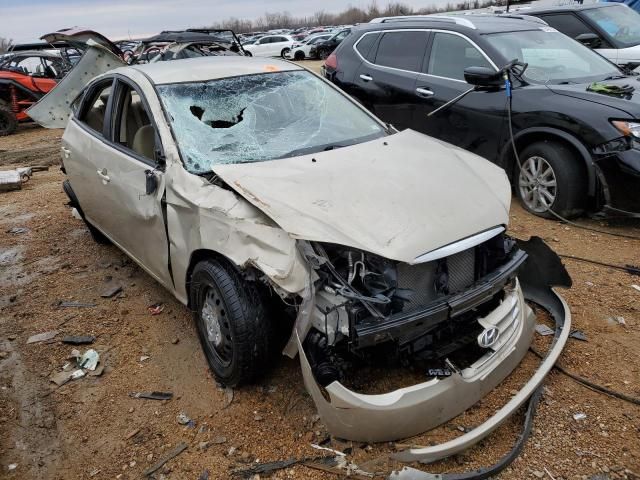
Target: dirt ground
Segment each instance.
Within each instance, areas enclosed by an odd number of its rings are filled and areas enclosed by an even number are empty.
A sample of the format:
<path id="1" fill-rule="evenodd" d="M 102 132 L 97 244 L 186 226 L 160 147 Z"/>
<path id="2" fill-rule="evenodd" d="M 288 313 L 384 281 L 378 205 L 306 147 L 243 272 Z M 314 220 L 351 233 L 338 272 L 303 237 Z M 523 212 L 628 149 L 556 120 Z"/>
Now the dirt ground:
<path id="1" fill-rule="evenodd" d="M 0 169 L 26 164 L 51 164 L 49 171 L 36 173 L 21 191 L 0 194 L 0 478 L 23 479 L 141 479 L 145 470 L 184 441 L 188 448 L 155 473 L 155 479 L 229 479 L 233 470 L 253 463 L 319 455 L 309 444 L 327 441 L 328 436 L 304 388 L 298 362 L 283 357 L 261 383 L 233 391 L 233 399 L 211 378 L 188 310 L 114 247 L 95 244 L 81 222 L 71 216 L 61 184 L 64 177 L 58 168 L 60 131 L 27 126 L 12 136 L 0 138 Z M 591 391 L 555 371 L 549 376 L 530 439 L 521 455 L 498 479 L 571 479 L 640 478 L 640 407 Z M 595 382 L 632 396 L 640 397 L 640 292 L 632 287 L 640 278 L 613 269 L 565 260 L 575 285 L 563 292 L 572 310 L 574 327 L 584 332 L 588 341 L 569 340 L 560 364 Z M 559 253 L 576 255 L 617 264 L 640 264 L 640 241 L 595 233 L 528 215 L 514 202 L 511 213 L 511 234 L 520 238 L 540 235 Z M 540 362 L 531 353 L 505 382 L 478 405 L 443 426 L 405 442 L 426 446 L 454 437 L 482 422 L 509 399 Z M 478 445 L 450 460 L 415 467 L 434 473 L 467 471 L 493 463 L 509 450 L 522 427 L 520 413 Z M 61 370 L 74 347 L 60 342 L 64 335 L 93 335 L 105 369 L 101 376 L 87 376 L 58 387 L 48 378 Z M 348 458 L 370 472 L 393 466 L 386 460 L 395 447 L 390 444 L 364 445 L 330 439 L 326 446 L 348 452 Z M 330 479 L 336 476 L 301 465 L 276 472 L 271 478 Z M 615 225 L 584 219 L 580 223 L 640 237 L 639 224 Z M 130 392 L 167 391 L 175 394 L 172 400 L 160 401 L 131 398 Z M 29 336 L 55 329 L 60 333 L 48 342 L 26 344 Z M 112 299 L 100 295 L 113 284 L 123 285 L 123 292 Z M 64 308 L 60 301 L 96 304 L 86 308 Z M 158 315 L 151 315 L 147 307 L 161 301 L 166 308 Z M 550 338 L 536 335 L 535 346 L 544 351 Z M 196 425 L 180 425 L 176 418 L 183 411 Z M 587 415 L 583 420 L 573 419 L 578 412 Z M 611 319 L 624 317 L 624 325 Z"/>

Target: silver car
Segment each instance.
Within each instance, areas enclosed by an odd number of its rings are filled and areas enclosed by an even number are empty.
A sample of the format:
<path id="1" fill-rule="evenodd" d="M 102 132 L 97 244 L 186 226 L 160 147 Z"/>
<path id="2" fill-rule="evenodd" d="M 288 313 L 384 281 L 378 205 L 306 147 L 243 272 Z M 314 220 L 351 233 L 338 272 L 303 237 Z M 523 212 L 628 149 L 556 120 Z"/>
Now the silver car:
<path id="1" fill-rule="evenodd" d="M 284 344 L 278 335 L 286 327 L 291 335 L 283 353 L 300 357 L 305 384 L 330 432 L 339 437 L 368 441 L 394 440 L 423 432 L 461 413 L 493 389 L 517 366 L 528 349 L 534 329 L 534 315 L 525 302 L 518 273 L 535 256 L 535 265 L 560 263 L 543 243 L 517 243 L 505 234 L 512 191 L 504 171 L 476 155 L 412 131 L 396 132 L 321 77 L 287 61 L 221 56 L 116 68 L 92 80 L 77 97 L 62 142 L 67 195 L 97 241 L 114 243 L 193 311 L 199 337 L 211 370 L 220 383 L 233 386 L 257 380 Z M 570 314 L 561 298 L 553 295 L 559 333 L 549 356 L 522 390 L 487 423 L 447 444 L 407 452 L 404 458 L 430 460 L 459 451 L 487 435 L 532 394 L 557 358 L 570 330 Z M 382 394 L 367 394 L 349 389 L 343 380 L 353 374 L 353 364 L 381 363 L 420 366 L 426 374 L 423 382 Z M 524 276 L 541 291 L 558 282 L 535 271 Z"/>

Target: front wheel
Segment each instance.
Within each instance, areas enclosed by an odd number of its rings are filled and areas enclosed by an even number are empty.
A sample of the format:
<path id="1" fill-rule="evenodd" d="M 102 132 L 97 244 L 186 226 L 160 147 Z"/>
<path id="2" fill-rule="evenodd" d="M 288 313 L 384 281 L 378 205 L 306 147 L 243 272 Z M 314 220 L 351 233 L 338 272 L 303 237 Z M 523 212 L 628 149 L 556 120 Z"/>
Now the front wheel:
<path id="1" fill-rule="evenodd" d="M 318 55 L 321 60 L 325 60 L 329 57 L 330 53 L 329 50 L 325 49 L 321 49 L 318 53 Z"/>
<path id="2" fill-rule="evenodd" d="M 251 52 L 249 51 L 245 51 L 245 56 L 250 57 L 252 57 L 253 56 Z"/>
<path id="3" fill-rule="evenodd" d="M 304 52 L 300 51 L 297 51 L 294 56 L 294 60 L 299 61 L 301 61 L 305 59 L 305 55 Z"/>
<path id="4" fill-rule="evenodd" d="M 574 152 L 561 143 L 553 141 L 540 141 L 525 148 L 520 156 L 521 166 L 518 170 L 516 193 L 526 210 L 536 215 L 548 218 L 557 218 L 551 211 L 565 218 L 578 216 L 584 211 L 586 204 L 587 181 L 584 169 Z"/>
<path id="5" fill-rule="evenodd" d="M 190 297 L 200 341 L 209 365 L 217 381 L 224 385 L 233 387 L 254 381 L 264 371 L 270 360 L 272 332 L 258 290 L 254 284 L 245 280 L 230 266 L 216 260 L 205 260 L 196 265 L 191 278 Z"/>

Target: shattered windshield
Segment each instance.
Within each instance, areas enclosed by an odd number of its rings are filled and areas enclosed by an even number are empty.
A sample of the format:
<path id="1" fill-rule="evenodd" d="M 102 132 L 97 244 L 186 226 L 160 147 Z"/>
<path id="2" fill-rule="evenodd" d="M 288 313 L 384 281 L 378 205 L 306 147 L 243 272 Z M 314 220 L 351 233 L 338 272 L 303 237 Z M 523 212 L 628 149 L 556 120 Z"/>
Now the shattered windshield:
<path id="1" fill-rule="evenodd" d="M 160 85 L 158 91 L 170 121 L 187 170 L 195 175 L 210 172 L 216 164 L 250 163 L 307 154 L 367 141 L 385 135 L 384 127 L 330 86 L 309 72 L 295 71 L 241 76 L 203 82 Z"/>

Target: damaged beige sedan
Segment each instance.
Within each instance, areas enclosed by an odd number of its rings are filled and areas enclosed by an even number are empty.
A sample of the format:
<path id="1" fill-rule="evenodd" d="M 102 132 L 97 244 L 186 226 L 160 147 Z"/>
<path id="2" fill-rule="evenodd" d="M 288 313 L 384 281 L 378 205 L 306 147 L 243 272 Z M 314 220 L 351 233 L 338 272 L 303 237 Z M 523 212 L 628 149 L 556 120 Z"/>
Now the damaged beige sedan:
<path id="1" fill-rule="evenodd" d="M 117 245 L 194 312 L 200 341 L 216 380 L 231 387 L 256 380 L 283 347 L 282 332 L 291 336 L 283 351 L 291 357 L 299 353 L 305 384 L 330 432 L 339 437 L 368 441 L 394 440 L 423 432 L 460 414 L 498 385 L 518 364 L 530 346 L 535 320 L 522 289 L 553 312 L 558 327 L 555 341 L 545 361 L 519 393 L 485 424 L 445 445 L 404 451 L 403 460 L 432 460 L 457 452 L 484 437 L 521 406 L 540 384 L 566 342 L 570 324 L 568 308 L 550 287 L 570 282 L 557 257 L 541 241 L 517 242 L 506 235 L 511 191 L 504 171 L 475 155 L 412 131 L 399 132 L 384 124 L 336 88 L 304 68 L 282 61 L 226 56 L 116 68 L 92 80 L 77 98 L 62 143 L 68 198 L 97 240 Z M 420 382 L 381 393 L 357 391 L 348 385 L 362 367 L 398 368 L 422 372 Z"/>

